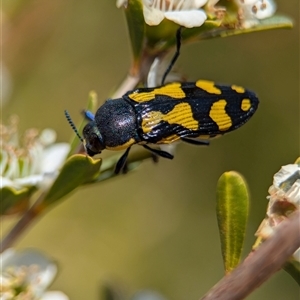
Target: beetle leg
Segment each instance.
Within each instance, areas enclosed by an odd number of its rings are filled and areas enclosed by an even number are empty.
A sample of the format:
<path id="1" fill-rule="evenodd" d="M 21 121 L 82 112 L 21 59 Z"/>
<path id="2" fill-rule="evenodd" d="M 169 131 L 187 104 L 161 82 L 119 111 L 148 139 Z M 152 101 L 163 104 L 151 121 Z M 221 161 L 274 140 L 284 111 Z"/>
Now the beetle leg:
<path id="1" fill-rule="evenodd" d="M 121 170 L 122 174 L 124 174 L 124 175 L 128 173 L 128 165 L 127 161 L 126 161 L 122 169 Z"/>
<path id="2" fill-rule="evenodd" d="M 156 154 L 152 152 L 152 160 L 154 163 L 158 163 L 159 161 L 159 156 Z"/>
<path id="3" fill-rule="evenodd" d="M 211 143 L 208 141 L 204 140 L 190 139 L 192 138 L 181 137 L 181 140 L 187 143 L 195 145 L 203 145 L 207 146 Z"/>
<path id="4" fill-rule="evenodd" d="M 121 170 L 122 170 L 125 165 L 129 152 L 131 147 L 128 147 L 124 153 L 120 158 L 117 163 L 115 169 L 115 174 L 119 174 Z"/>
<path id="5" fill-rule="evenodd" d="M 154 149 L 146 145 L 143 145 L 144 148 L 150 151 L 159 156 L 170 159 L 173 159 L 174 157 L 173 155 L 167 152 L 162 150 Z"/>
<path id="6" fill-rule="evenodd" d="M 161 83 L 161 85 L 164 85 L 165 81 L 166 78 L 168 74 L 169 74 L 178 58 L 180 54 L 181 42 L 181 32 L 182 28 L 181 26 L 177 29 L 176 34 L 176 51 L 170 63 L 163 76 Z"/>

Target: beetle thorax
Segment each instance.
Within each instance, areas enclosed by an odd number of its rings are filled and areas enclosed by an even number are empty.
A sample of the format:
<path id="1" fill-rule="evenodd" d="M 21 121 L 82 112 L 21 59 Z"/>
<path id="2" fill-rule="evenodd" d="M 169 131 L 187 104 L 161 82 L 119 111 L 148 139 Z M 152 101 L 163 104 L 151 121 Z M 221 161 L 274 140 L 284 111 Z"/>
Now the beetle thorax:
<path id="1" fill-rule="evenodd" d="M 116 150 L 121 150 L 126 148 L 135 143 L 136 143 L 137 133 L 136 127 L 137 125 L 136 116 L 133 107 L 123 99 L 116 99 L 112 100 L 108 100 L 100 107 L 96 113 L 95 118 L 95 122 L 101 134 L 104 144 L 107 149 Z"/>

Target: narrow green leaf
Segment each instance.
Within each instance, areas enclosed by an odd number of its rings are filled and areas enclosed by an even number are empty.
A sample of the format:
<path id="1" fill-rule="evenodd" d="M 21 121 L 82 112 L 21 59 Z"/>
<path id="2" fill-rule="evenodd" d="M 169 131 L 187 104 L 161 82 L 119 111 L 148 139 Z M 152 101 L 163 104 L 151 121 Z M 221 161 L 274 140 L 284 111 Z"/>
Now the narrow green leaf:
<path id="1" fill-rule="evenodd" d="M 250 28 L 228 28 L 220 27 L 214 30 L 210 31 L 202 32 L 198 35 L 198 39 L 202 40 L 205 39 L 220 37 L 224 37 L 242 34 L 255 32 L 274 29 L 289 29 L 293 27 L 293 23 L 291 19 L 288 17 L 280 15 L 275 15 L 271 17 L 261 20 L 260 19 L 260 23 Z"/>
<path id="2" fill-rule="evenodd" d="M 293 259 L 291 259 L 285 264 L 284 269 L 285 271 L 291 275 L 296 282 L 300 285 L 300 262 Z"/>
<path id="3" fill-rule="evenodd" d="M 226 273 L 231 271 L 239 264 L 244 240 L 249 207 L 249 198 L 246 184 L 241 175 L 233 171 L 225 172 L 220 178 L 217 185 L 217 216 L 221 243 L 221 247 L 225 270 Z"/>
<path id="4" fill-rule="evenodd" d="M 143 14 L 143 9 L 142 4 L 140 0 L 131 0 L 130 3 L 126 9 L 125 7 L 125 12 L 131 44 L 132 49 L 133 53 L 134 61 L 137 62 L 140 60 L 143 48 L 144 40 L 145 28 L 145 24 Z"/>
<path id="5" fill-rule="evenodd" d="M 3 215 L 17 212 L 21 210 L 26 209 L 29 202 L 30 195 L 35 191 L 35 187 L 22 188 L 21 190 L 17 190 L 11 187 L 4 187 L 0 189 L 0 215 Z"/>
<path id="6" fill-rule="evenodd" d="M 168 51 L 171 47 L 175 46 L 177 42 L 176 39 L 176 32 L 178 28 L 178 25 L 171 21 L 165 19 L 157 26 L 146 26 L 147 44 L 151 47 L 154 52 L 160 53 L 164 51 Z M 200 36 L 205 34 L 209 32 L 213 32 L 220 27 L 220 21 L 211 20 L 207 20 L 203 25 L 199 27 L 189 28 L 184 28 L 182 31 L 182 42 L 187 42 L 198 41 Z"/>
<path id="7" fill-rule="evenodd" d="M 280 15 L 275 15 L 271 17 L 266 19 L 260 20 L 260 23 L 250 28 L 241 28 L 230 26 L 227 27 L 221 26 L 221 22 L 219 20 L 207 19 L 203 25 L 199 27 L 189 28 L 185 28 L 182 32 L 182 42 L 191 42 L 214 38 L 226 37 L 243 34 L 262 31 L 276 29 L 289 29 L 293 27 L 293 21 L 288 17 Z M 173 32 L 174 38 L 166 38 L 166 42 L 161 45 L 160 51 L 167 50 L 176 44 L 175 34 Z M 155 37 L 154 33 L 151 31 L 155 32 L 155 28 L 147 30 L 147 37 L 149 34 L 151 42 L 151 38 Z M 168 31 L 165 36 L 170 35 Z"/>
<path id="8" fill-rule="evenodd" d="M 72 156 L 67 160 L 62 169 L 59 175 L 54 183 L 46 195 L 44 199 L 44 204 L 49 205 L 55 202 L 63 197 L 81 185 L 85 184 L 92 181 L 99 176 L 101 163 L 101 160 L 95 160 L 88 156 L 84 155 L 77 154 Z"/>

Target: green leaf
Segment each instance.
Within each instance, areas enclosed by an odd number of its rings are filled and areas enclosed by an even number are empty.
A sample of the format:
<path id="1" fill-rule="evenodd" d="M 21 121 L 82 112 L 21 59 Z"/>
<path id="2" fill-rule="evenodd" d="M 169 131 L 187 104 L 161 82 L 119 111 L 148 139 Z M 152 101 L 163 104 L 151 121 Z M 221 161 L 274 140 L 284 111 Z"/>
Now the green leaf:
<path id="1" fill-rule="evenodd" d="M 201 32 L 198 36 L 198 39 L 202 40 L 205 39 L 220 37 L 224 37 L 242 34 L 255 32 L 274 29 L 289 29 L 293 27 L 293 23 L 291 19 L 288 17 L 280 15 L 275 15 L 271 17 L 261 20 L 260 19 L 260 23 L 250 28 L 228 28 L 220 27 L 214 30 Z"/>
<path id="2" fill-rule="evenodd" d="M 151 48 L 152 54 L 159 53 L 167 51 L 172 47 L 176 45 L 177 41 L 176 40 L 176 32 L 180 26 L 171 21 L 165 19 L 157 26 L 146 26 L 147 45 Z M 220 21 L 209 20 L 205 22 L 202 26 L 198 27 L 190 28 L 183 28 L 182 32 L 182 42 L 190 41 L 197 41 L 200 34 L 205 34 L 206 32 L 210 32 L 219 28 L 220 24 Z"/>
<path id="3" fill-rule="evenodd" d="M 300 285 L 300 262 L 293 259 L 291 259 L 285 264 L 284 269 L 285 271 L 291 275 L 296 282 Z"/>
<path id="4" fill-rule="evenodd" d="M 144 43 L 145 28 L 145 24 L 143 14 L 143 9 L 142 4 L 140 0 L 131 0 L 129 5 L 125 9 L 125 13 L 128 27 L 133 55 L 135 63 L 136 64 L 139 62 L 141 57 Z"/>
<path id="5" fill-rule="evenodd" d="M 231 271 L 239 264 L 244 240 L 249 207 L 249 198 L 246 184 L 241 175 L 233 171 L 225 172 L 220 178 L 217 185 L 217 216 L 220 235 L 222 254 L 226 273 Z"/>
<path id="6" fill-rule="evenodd" d="M 204 24 L 200 27 L 188 28 L 184 28 L 182 31 L 182 42 L 191 42 L 214 38 L 226 37 L 243 34 L 268 30 L 275 29 L 289 29 L 293 27 L 293 21 L 288 17 L 280 15 L 275 15 L 271 17 L 266 19 L 260 20 L 260 23 L 250 28 L 240 28 L 233 26 L 221 26 L 221 21 L 217 20 L 210 19 L 206 20 Z M 167 50 L 176 44 L 175 32 L 174 28 L 172 32 L 173 36 L 172 38 L 169 31 L 165 33 L 166 42 L 161 44 L 158 50 L 161 51 Z M 147 28 L 147 37 L 150 36 L 150 40 L 154 45 L 155 32 L 155 28 Z M 163 26 L 163 21 L 158 27 Z"/>
<path id="7" fill-rule="evenodd" d="M 29 199 L 31 195 L 35 190 L 35 187 L 22 188 L 21 190 L 17 190 L 11 187 L 3 187 L 0 191 L 0 215 L 11 214 L 18 212 L 21 210 L 26 209 L 29 203 Z"/>
<path id="8" fill-rule="evenodd" d="M 45 196 L 43 204 L 48 205 L 52 204 L 66 195 L 81 185 L 94 181 L 98 177 L 100 172 L 101 160 L 99 159 L 95 160 L 90 157 L 85 155 L 78 154 L 72 156 L 67 160 L 62 169 L 59 175 L 48 192 Z"/>

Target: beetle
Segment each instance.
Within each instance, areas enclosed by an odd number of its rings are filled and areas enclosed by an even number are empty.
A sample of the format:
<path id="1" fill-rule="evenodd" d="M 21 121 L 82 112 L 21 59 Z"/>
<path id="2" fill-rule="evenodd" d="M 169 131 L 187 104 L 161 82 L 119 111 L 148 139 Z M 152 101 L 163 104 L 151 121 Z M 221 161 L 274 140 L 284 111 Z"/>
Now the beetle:
<path id="1" fill-rule="evenodd" d="M 88 111 L 83 112 L 89 121 L 83 129 L 83 140 L 79 135 L 68 113 L 64 112 L 70 124 L 76 133 L 83 142 L 88 155 L 93 156 L 105 149 L 112 150 L 126 150 L 116 165 L 115 173 L 119 173 L 125 164 L 131 145 L 138 144 L 157 155 L 170 159 L 174 156 L 165 151 L 152 148 L 147 144 L 169 144 L 179 140 L 196 145 L 208 145 L 210 139 L 224 134 L 239 128 L 251 118 L 257 109 L 259 101 L 255 93 L 237 85 L 220 85 L 208 80 L 199 80 L 195 82 L 175 82 L 163 84 L 166 77 L 179 55 L 180 43 L 180 28 L 177 32 L 177 50 L 171 63 L 164 75 L 161 86 L 150 88 L 139 88 L 127 92 L 119 99 L 108 99 L 97 111 L 95 115 Z"/>
<path id="2" fill-rule="evenodd" d="M 174 157 L 168 152 L 151 148 L 147 144 L 169 144 L 179 140 L 198 145 L 205 145 L 209 144 L 208 140 L 215 137 L 239 128 L 250 119 L 258 107 L 259 101 L 255 93 L 235 85 L 219 85 L 211 81 L 199 80 L 195 82 L 175 82 L 153 88 L 141 88 L 130 91 L 118 99 L 109 99 L 98 109 L 95 115 L 87 111 L 85 115 L 89 122 L 83 129 L 83 138 L 86 151 L 89 156 L 93 156 L 105 149 L 112 150 L 126 150 L 116 166 L 116 174 L 122 169 L 132 145 L 138 144 L 160 156 L 171 159 Z"/>

